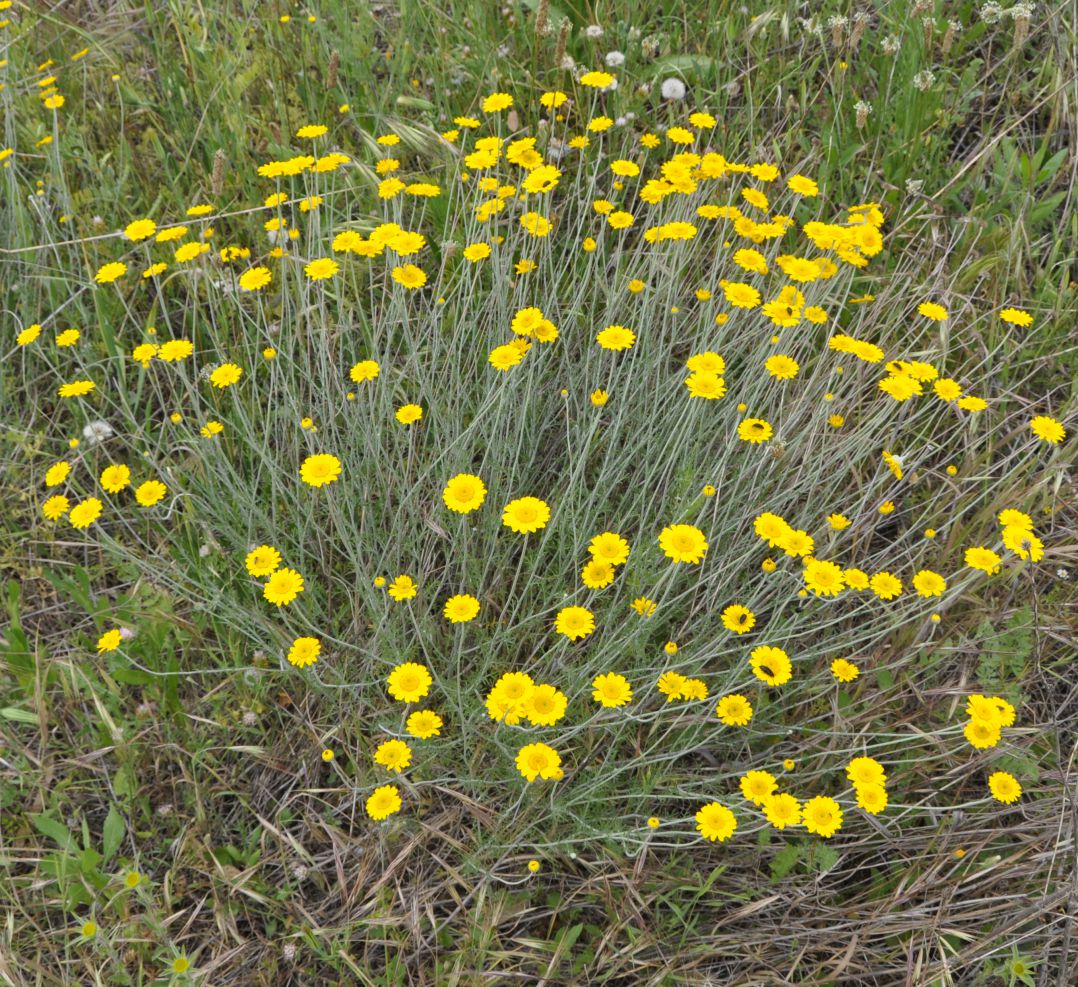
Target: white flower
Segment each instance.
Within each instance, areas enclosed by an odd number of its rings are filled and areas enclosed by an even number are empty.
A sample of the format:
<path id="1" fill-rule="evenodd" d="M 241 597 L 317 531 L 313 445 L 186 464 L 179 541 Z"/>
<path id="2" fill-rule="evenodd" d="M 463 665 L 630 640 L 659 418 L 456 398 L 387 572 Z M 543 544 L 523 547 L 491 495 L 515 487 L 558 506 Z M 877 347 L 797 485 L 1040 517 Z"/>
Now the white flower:
<path id="1" fill-rule="evenodd" d="M 605 62 L 608 67 L 621 67 L 625 62 L 625 56 L 621 51 L 614 50 L 607 53 L 605 57 Z"/>
<path id="2" fill-rule="evenodd" d="M 933 72 L 927 69 L 919 72 L 912 79 L 913 85 L 919 90 L 923 92 L 931 88 L 934 83 L 936 78 Z"/>
<path id="3" fill-rule="evenodd" d="M 664 99 L 671 100 L 680 100 L 684 98 L 687 90 L 685 84 L 678 78 L 672 77 L 664 80 L 661 85 L 661 94 Z"/>
<path id="4" fill-rule="evenodd" d="M 597 39 L 603 36 L 604 32 L 601 26 L 593 24 L 588 26 L 585 30 L 586 37 L 593 39 Z"/>
<path id="5" fill-rule="evenodd" d="M 99 420 L 88 423 L 83 429 L 82 434 L 84 439 L 88 445 L 94 445 L 102 442 L 112 437 L 115 433 L 111 425 L 104 420 Z"/>

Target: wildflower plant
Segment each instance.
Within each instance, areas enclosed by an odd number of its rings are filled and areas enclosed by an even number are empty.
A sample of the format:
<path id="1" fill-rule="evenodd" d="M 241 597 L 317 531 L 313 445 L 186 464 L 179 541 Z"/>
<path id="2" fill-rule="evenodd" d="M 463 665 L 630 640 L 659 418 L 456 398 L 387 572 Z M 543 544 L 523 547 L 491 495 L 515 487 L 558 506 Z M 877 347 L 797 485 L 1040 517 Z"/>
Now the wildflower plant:
<path id="1" fill-rule="evenodd" d="M 917 674 L 916 651 L 938 645 L 948 613 L 995 580 L 1019 587 L 1052 543 L 1036 512 L 1052 472 L 1071 456 L 1070 411 L 1043 399 L 1034 417 L 993 383 L 993 352 L 970 361 L 951 339 L 988 319 L 1030 331 L 1037 318 L 1020 307 L 956 306 L 944 283 L 911 282 L 887 255 L 919 248 L 880 201 L 838 202 L 812 167 L 723 145 L 714 116 L 688 104 L 680 80 L 662 82 L 668 118 L 612 128 L 616 76 L 587 70 L 568 89 L 491 91 L 442 138 L 402 122 L 363 142 L 316 121 L 299 126 L 286 152 L 257 166 L 258 198 L 142 217 L 109 216 L 116 233 L 63 254 L 91 303 L 102 346 L 58 333 L 67 316 L 27 307 L 11 335 L 26 374 L 50 381 L 51 453 L 34 478 L 44 527 L 126 566 L 160 590 L 177 611 L 203 614 L 213 635 L 271 659 L 250 673 L 309 692 L 353 721 L 370 749 L 353 780 L 370 827 L 410 825 L 453 789 L 494 811 L 492 842 L 568 848 L 712 845 L 714 854 L 756 836 L 876 839 L 875 816 L 912 829 L 926 824 L 926 810 L 903 799 L 903 766 L 926 752 L 956 768 L 995 748 L 1022 719 L 1022 708 L 970 689 L 968 710 L 928 738 L 894 714 L 894 728 L 856 737 L 833 710 L 885 708 L 896 677 Z M 982 811 L 1021 802 L 1020 779 L 988 771 Z M 101 418 L 116 432 L 68 453 L 62 443 Z M 123 656 L 126 644 L 113 628 L 86 651 Z M 187 658 L 186 674 L 233 671 Z M 228 231 L 229 249 L 210 250 L 211 231 Z M 779 769 L 795 753 L 803 769 L 788 778 Z"/>

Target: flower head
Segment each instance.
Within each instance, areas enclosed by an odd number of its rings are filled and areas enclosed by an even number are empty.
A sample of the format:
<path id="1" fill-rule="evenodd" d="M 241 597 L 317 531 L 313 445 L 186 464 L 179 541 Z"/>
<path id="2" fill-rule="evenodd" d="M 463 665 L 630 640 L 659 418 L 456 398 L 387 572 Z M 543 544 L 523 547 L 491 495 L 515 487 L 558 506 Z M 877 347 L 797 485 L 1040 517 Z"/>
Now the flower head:
<path id="1" fill-rule="evenodd" d="M 990 775 L 988 781 L 989 788 L 993 798 L 1004 804 L 1011 804 L 1017 801 L 1022 794 L 1022 786 L 1015 777 L 1006 771 L 997 771 Z"/>
<path id="2" fill-rule="evenodd" d="M 753 714 L 753 707 L 745 696 L 738 694 L 729 694 L 720 699 L 716 708 L 716 715 L 726 726 L 745 726 L 751 721 Z"/>
<path id="3" fill-rule="evenodd" d="M 561 609 L 558 613 L 555 622 L 555 631 L 573 641 L 583 638 L 591 634 L 595 628 L 595 621 L 592 612 L 586 608 L 579 606 L 570 606 Z"/>
<path id="4" fill-rule="evenodd" d="M 377 788 L 367 800 L 364 806 L 369 817 L 377 821 L 381 821 L 400 811 L 402 802 L 397 785 L 387 785 Z"/>
<path id="5" fill-rule="evenodd" d="M 451 596 L 447 601 L 443 610 L 443 616 L 452 623 L 462 623 L 471 621 L 478 615 L 480 608 L 480 602 L 476 597 L 465 594 Z"/>
<path id="6" fill-rule="evenodd" d="M 301 668 L 316 663 L 321 650 L 321 642 L 315 637 L 300 637 L 295 639 L 286 656 L 289 663 Z"/>
<path id="7" fill-rule="evenodd" d="M 341 471 L 341 462 L 336 456 L 329 454 L 316 454 L 306 458 L 300 467 L 300 476 L 303 482 L 313 487 L 324 487 L 334 482 L 339 478 Z"/>
<path id="8" fill-rule="evenodd" d="M 516 765 L 522 776 L 530 783 L 538 779 L 551 780 L 559 780 L 563 775 L 560 756 L 556 750 L 544 743 L 534 743 L 522 747 L 518 752 L 516 759 Z"/>
<path id="9" fill-rule="evenodd" d="M 428 693 L 433 680 L 428 669 L 425 665 L 413 662 L 407 662 L 394 667 L 387 679 L 388 692 L 392 698 L 402 702 L 416 702 L 425 697 Z"/>
<path id="10" fill-rule="evenodd" d="M 702 531 L 694 526 L 686 524 L 676 524 L 665 527 L 659 535 L 659 544 L 666 556 L 677 563 L 699 564 L 707 553 L 708 543 Z"/>
<path id="11" fill-rule="evenodd" d="M 593 690 L 592 696 L 593 700 L 606 708 L 615 708 L 623 706 L 632 701 L 633 692 L 629 682 L 622 674 L 611 672 L 597 676 L 592 682 Z"/>
<path id="12" fill-rule="evenodd" d="M 304 590 L 304 581 L 302 575 L 292 568 L 279 568 L 272 573 L 263 588 L 263 596 L 269 602 L 279 607 L 291 603 Z"/>
<path id="13" fill-rule="evenodd" d="M 722 842 L 730 838 L 737 829 L 737 821 L 733 812 L 726 807 L 717 802 L 711 802 L 701 807 L 696 814 L 697 829 L 703 838 L 713 842 L 717 841 Z"/>
<path id="14" fill-rule="evenodd" d="M 529 534 L 539 530 L 546 526 L 551 514 L 549 506 L 539 498 L 528 496 L 514 500 L 507 504 L 503 512 L 502 519 L 503 525 L 520 534 Z"/>
<path id="15" fill-rule="evenodd" d="M 834 799 L 824 796 L 818 796 L 805 803 L 802 808 L 803 823 L 808 832 L 827 838 L 833 836 L 841 827 L 843 820 L 842 809 Z"/>

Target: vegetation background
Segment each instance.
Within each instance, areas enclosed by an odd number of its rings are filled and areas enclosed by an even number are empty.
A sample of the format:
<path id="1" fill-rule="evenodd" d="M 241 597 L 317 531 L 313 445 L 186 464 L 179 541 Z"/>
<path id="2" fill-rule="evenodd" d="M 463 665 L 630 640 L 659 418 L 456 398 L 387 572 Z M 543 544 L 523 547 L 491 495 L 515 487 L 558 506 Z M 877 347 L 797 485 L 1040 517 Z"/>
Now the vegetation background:
<path id="1" fill-rule="evenodd" d="M 772 854 L 766 847 L 618 854 L 607 847 L 546 859 L 536 876 L 525 869 L 533 848 L 491 849 L 487 807 L 453 793 L 390 841 L 339 809 L 349 790 L 333 769 L 310 755 L 341 715 L 335 703 L 294 676 L 248 676 L 249 656 L 203 613 L 176 611 L 130 567 L 67 544 L 43 528 L 26 464 L 43 462 L 48 422 L 26 419 L 46 381 L 25 380 L 16 361 L 5 359 L 0 376 L 5 413 L 0 550 L 6 620 L 0 646 L 0 978 L 6 985 L 143 984 L 168 981 L 175 956 L 187 956 L 205 984 L 834 984 L 925 985 L 1078 982 L 1078 811 L 1075 807 L 1078 689 L 1074 670 L 1078 500 L 1068 459 L 1057 484 L 1048 564 L 1023 585 L 988 589 L 923 664 L 924 677 L 889 683 L 888 708 L 916 722 L 926 680 L 951 691 L 966 681 L 1007 684 L 1023 698 L 1022 730 L 1032 767 L 1055 795 L 1023 804 L 1020 825 L 971 825 L 958 809 L 913 842 L 882 829 L 877 843 Z M 0 44 L 9 77 L 30 77 L 39 63 L 89 48 L 65 89 L 63 193 L 76 252 L 132 216 L 181 213 L 197 194 L 239 204 L 264 198 L 254 169 L 301 123 L 334 120 L 345 102 L 355 149 L 391 128 L 419 147 L 490 91 L 554 89 L 568 77 L 560 53 L 594 68 L 613 50 L 626 54 L 619 112 L 656 122 L 682 111 L 659 97 L 662 79 L 683 78 L 692 104 L 719 117 L 718 150 L 811 166 L 833 202 L 884 201 L 890 236 L 918 244 L 916 255 L 895 249 L 879 277 L 947 282 L 953 297 L 995 306 L 1018 294 L 1044 327 L 1006 361 L 984 366 L 1001 392 L 1021 383 L 1072 404 L 1078 391 L 1075 174 L 1078 164 L 1078 9 L 1072 0 L 1005 7 L 969 3 L 609 2 L 288 3 L 284 2 L 20 2 Z M 0 209 L 0 283 L 5 341 L 12 316 L 66 305 L 64 284 L 27 267 L 23 251 L 38 242 L 35 208 L 8 173 Z M 147 679 L 92 667 L 86 656 L 105 615 L 127 615 L 175 674 Z M 46 135 L 48 117 L 27 121 L 2 90 L 8 144 Z M 999 325 L 970 333 L 962 343 L 976 361 L 999 351 Z M 911 775 L 908 799 L 932 796 L 937 777 Z M 79 934 L 89 905 L 104 900 L 94 937 Z M 133 892 L 122 891 L 122 875 L 135 869 L 146 878 Z M 218 674 L 193 674 L 211 652 L 220 655 Z M 877 708 L 851 729 L 875 730 Z"/>

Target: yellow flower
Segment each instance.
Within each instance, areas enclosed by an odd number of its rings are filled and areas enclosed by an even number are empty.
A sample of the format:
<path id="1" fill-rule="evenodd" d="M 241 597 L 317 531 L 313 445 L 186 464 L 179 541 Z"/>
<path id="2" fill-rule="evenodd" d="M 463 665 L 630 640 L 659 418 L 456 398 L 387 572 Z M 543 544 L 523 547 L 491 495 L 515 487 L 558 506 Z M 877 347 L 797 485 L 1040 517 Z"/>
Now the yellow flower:
<path id="1" fill-rule="evenodd" d="M 540 778 L 547 780 L 557 780 L 563 777 L 563 771 L 560 766 L 561 758 L 557 751 L 544 743 L 534 743 L 522 747 L 518 752 L 516 759 L 516 765 L 522 776 L 530 783 Z"/>
<path id="2" fill-rule="evenodd" d="M 415 662 L 408 662 L 396 666 L 390 673 L 386 680 L 389 694 L 392 698 L 402 702 L 415 702 L 425 697 L 428 693 L 433 680 L 426 666 Z"/>
<path id="3" fill-rule="evenodd" d="M 438 714 L 431 710 L 419 710 L 410 714 L 406 722 L 406 729 L 410 735 L 419 739 L 427 739 L 431 737 L 440 735 L 443 720 Z"/>
<path id="4" fill-rule="evenodd" d="M 1031 420 L 1030 425 L 1031 430 L 1035 436 L 1050 444 L 1059 444 L 1066 436 L 1066 431 L 1061 422 L 1048 416 L 1036 416 Z"/>
<path id="5" fill-rule="evenodd" d="M 975 748 L 981 750 L 993 747 L 998 743 L 1001 737 L 1001 727 L 999 722 L 981 719 L 976 717 L 969 720 L 964 729 L 964 735 L 967 741 Z"/>
<path id="6" fill-rule="evenodd" d="M 118 493 L 130 484 L 130 469 L 124 464 L 106 466 L 101 475 L 100 481 L 103 488 L 109 493 Z"/>
<path id="7" fill-rule="evenodd" d="M 750 663 L 753 673 L 759 680 L 772 687 L 783 685 L 792 678 L 792 664 L 785 650 L 771 646 L 759 646 L 751 652 Z"/>
<path id="8" fill-rule="evenodd" d="M 516 533 L 529 534 L 542 529 L 548 522 L 551 514 L 549 506 L 541 499 L 530 496 L 516 499 L 507 504 L 502 515 L 503 525 L 509 528 Z"/>
<path id="9" fill-rule="evenodd" d="M 873 575 L 869 581 L 869 587 L 878 598 L 887 601 L 898 597 L 902 592 L 903 587 L 900 579 L 887 571 L 882 571 Z"/>
<path id="10" fill-rule="evenodd" d="M 555 631 L 574 641 L 590 635 L 595 630 L 595 621 L 592 612 L 584 607 L 576 606 L 570 606 L 561 609 L 558 613 L 555 620 Z"/>
<path id="11" fill-rule="evenodd" d="M 659 543 L 665 555 L 676 563 L 699 564 L 707 552 L 708 543 L 702 531 L 694 526 L 685 524 L 676 524 L 664 528 L 659 535 Z"/>
<path id="12" fill-rule="evenodd" d="M 761 419 L 749 418 L 741 421 L 738 426 L 737 433 L 740 439 L 751 444 L 759 444 L 768 440 L 773 436 L 773 427 L 766 421 Z"/>
<path id="13" fill-rule="evenodd" d="M 321 651 L 321 642 L 315 637 L 300 637 L 295 639 L 286 656 L 289 663 L 294 666 L 302 668 L 316 663 Z"/>
<path id="14" fill-rule="evenodd" d="M 304 271 L 305 275 L 311 280 L 325 280 L 330 278 L 339 271 L 339 264 L 331 258 L 319 258 L 312 261 L 305 266 Z"/>
<path id="15" fill-rule="evenodd" d="M 361 383 L 373 380 L 379 376 L 380 370 L 380 366 L 376 361 L 368 359 L 358 362 L 352 366 L 349 372 L 349 378 L 354 382 Z"/>
<path id="16" fill-rule="evenodd" d="M 290 603 L 304 590 L 304 581 L 302 576 L 295 570 L 288 568 L 279 568 L 272 573 L 263 588 L 263 597 L 269 602 L 279 607 Z"/>
<path id="17" fill-rule="evenodd" d="M 42 331 L 41 325 L 37 324 L 32 324 L 21 331 L 16 338 L 16 342 L 18 346 L 24 346 L 28 345 L 36 340 Z"/>
<path id="18" fill-rule="evenodd" d="M 818 796 L 805 803 L 802 808 L 802 821 L 808 832 L 828 838 L 840 829 L 843 821 L 843 814 L 840 806 L 834 799 L 824 796 Z"/>
<path id="19" fill-rule="evenodd" d="M 393 280 L 407 289 L 412 290 L 420 288 L 427 283 L 427 276 L 420 268 L 414 265 L 409 264 L 401 266 L 393 267 L 391 274 Z"/>
<path id="20" fill-rule="evenodd" d="M 479 508 L 485 500 L 486 488 L 480 477 L 470 474 L 462 473 L 455 476 L 449 480 L 442 494 L 443 501 L 450 510 L 463 514 L 469 513 Z"/>
<path id="21" fill-rule="evenodd" d="M 248 553 L 245 560 L 245 565 L 249 574 L 255 577 L 264 577 L 270 575 L 279 568 L 281 561 L 281 555 L 274 547 L 267 545 L 262 545 Z"/>
<path id="22" fill-rule="evenodd" d="M 606 708 L 617 708 L 628 704 L 632 699 L 632 687 L 626 678 L 618 673 L 611 672 L 599 675 L 592 682 L 593 690 L 592 699 Z"/>
<path id="23" fill-rule="evenodd" d="M 777 784 L 776 778 L 767 771 L 755 770 L 750 770 L 739 778 L 739 787 L 744 798 L 756 805 L 762 806 L 766 800 L 774 794 Z"/>
<path id="24" fill-rule="evenodd" d="M 95 281 L 99 284 L 106 284 L 114 282 L 125 274 L 128 268 L 126 264 L 122 262 L 111 262 L 103 265 L 99 268 L 95 276 Z"/>
<path id="25" fill-rule="evenodd" d="M 638 597 L 631 602 L 630 607 L 640 615 L 646 618 L 652 617 L 657 609 L 657 605 L 655 601 L 647 597 Z"/>
<path id="26" fill-rule="evenodd" d="M 224 389 L 238 382 L 243 373 L 243 369 L 234 364 L 228 363 L 218 366 L 210 375 L 210 380 L 213 385 L 220 389 Z"/>
<path id="27" fill-rule="evenodd" d="M 784 793 L 769 796 L 764 802 L 763 807 L 765 815 L 769 823 L 777 829 L 782 830 L 787 826 L 794 826 L 799 825 L 802 819 L 802 807 L 799 801 L 791 795 Z"/>
<path id="28" fill-rule="evenodd" d="M 701 807 L 696 814 L 697 830 L 706 840 L 723 842 L 731 837 L 737 828 L 737 821 L 733 812 L 726 807 L 717 802 L 712 802 Z"/>
<path id="29" fill-rule="evenodd" d="M 623 564 L 627 561 L 630 551 L 629 543 L 621 536 L 613 532 L 604 532 L 591 539 L 588 550 L 594 559 L 615 566 Z"/>
<path id="30" fill-rule="evenodd" d="M 156 223 L 152 219 L 146 218 L 133 221 L 126 226 L 123 232 L 124 237 L 130 241 L 137 242 L 150 237 L 154 235 L 157 231 Z"/>
<path id="31" fill-rule="evenodd" d="M 740 635 L 752 630 L 756 622 L 755 614 L 747 607 L 737 604 L 728 606 L 722 611 L 721 618 L 724 627 L 734 633 Z"/>
<path id="32" fill-rule="evenodd" d="M 99 636 L 96 647 L 99 654 L 107 653 L 117 650 L 120 646 L 123 639 L 120 629 L 112 629 Z"/>
<path id="33" fill-rule="evenodd" d="M 999 572 L 1001 561 L 1000 556 L 992 550 L 982 547 L 973 547 L 966 549 L 964 558 L 967 566 L 980 570 L 990 575 Z"/>
<path id="34" fill-rule="evenodd" d="M 390 585 L 388 591 L 391 598 L 398 602 L 414 598 L 417 594 L 418 586 L 410 576 L 402 574 L 395 578 Z"/>
<path id="35" fill-rule="evenodd" d="M 174 259 L 178 262 L 184 263 L 193 260 L 202 254 L 208 252 L 209 248 L 209 244 L 194 242 L 181 245 L 174 253 Z"/>
<path id="36" fill-rule="evenodd" d="M 50 466 L 46 472 L 44 482 L 47 487 L 57 486 L 65 482 L 71 472 L 71 465 L 66 461 L 60 461 Z"/>
<path id="37" fill-rule="evenodd" d="M 48 520 L 53 521 L 57 520 L 67 512 L 70 506 L 70 501 L 65 495 L 55 495 L 46 499 L 42 505 L 42 514 Z"/>
<path id="38" fill-rule="evenodd" d="M 469 245 L 463 251 L 463 255 L 466 260 L 475 263 L 487 258 L 491 256 L 491 249 L 489 244 L 478 242 Z"/>
<path id="39" fill-rule="evenodd" d="M 1027 327 L 1032 324 L 1033 320 L 1031 315 L 1023 310 L 1015 308 L 1005 308 L 1000 313 L 1000 318 L 1004 321 L 1018 326 Z"/>
<path id="40" fill-rule="evenodd" d="M 745 726 L 751 721 L 753 714 L 753 707 L 745 696 L 738 694 L 729 694 L 720 699 L 716 708 L 716 715 L 726 726 Z"/>
<path id="41" fill-rule="evenodd" d="M 167 487 L 163 482 L 156 480 L 150 480 L 144 482 L 137 487 L 135 491 L 136 500 L 140 506 L 147 507 L 153 506 L 161 500 L 167 493 Z"/>
<path id="42" fill-rule="evenodd" d="M 877 784 L 864 784 L 855 787 L 858 807 L 873 815 L 877 815 L 887 807 L 888 801 L 888 796 L 885 786 Z"/>
<path id="43" fill-rule="evenodd" d="M 550 684 L 539 684 L 529 691 L 523 705 L 523 712 L 532 726 L 553 726 L 564 716 L 568 702 L 567 696 Z"/>
<path id="44" fill-rule="evenodd" d="M 489 95 L 485 97 L 481 105 L 482 110 L 487 113 L 496 112 L 509 108 L 513 105 L 513 98 L 508 93 L 498 92 Z"/>
<path id="45" fill-rule="evenodd" d="M 802 573 L 806 588 L 810 590 L 818 597 L 828 597 L 837 596 L 845 586 L 845 581 L 842 568 L 833 562 L 811 558 L 806 564 Z"/>
<path id="46" fill-rule="evenodd" d="M 470 621 L 476 617 L 480 609 L 480 601 L 473 596 L 465 594 L 451 596 L 444 605 L 443 616 L 452 623 L 461 623 Z"/>
<path id="47" fill-rule="evenodd" d="M 615 576 L 614 566 L 608 562 L 598 560 L 593 558 L 586 563 L 581 574 L 582 581 L 588 589 L 600 589 L 605 587 L 613 581 Z"/>
<path id="48" fill-rule="evenodd" d="M 300 475 L 303 482 L 313 487 L 323 487 L 335 482 L 341 474 L 341 462 L 337 457 L 330 454 L 316 454 L 306 458 L 300 467 Z"/>
<path id="49" fill-rule="evenodd" d="M 406 404 L 397 410 L 395 417 L 398 422 L 405 425 L 410 425 L 420 420 L 423 415 L 423 409 L 420 405 L 412 404 Z"/>
<path id="50" fill-rule="evenodd" d="M 1008 772 L 998 771 L 990 775 L 988 781 L 989 788 L 993 798 L 1004 804 L 1011 804 L 1017 801 L 1022 795 L 1022 787 L 1016 778 Z"/>
<path id="51" fill-rule="evenodd" d="M 375 763 L 380 765 L 393 772 L 399 773 L 411 763 L 412 752 L 407 743 L 398 739 L 391 739 L 380 744 L 375 751 L 374 758 Z"/>
<path id="52" fill-rule="evenodd" d="M 90 497 L 73 506 L 69 513 L 68 518 L 73 527 L 80 529 L 86 528 L 100 517 L 103 507 L 102 503 L 98 498 Z"/>
<path id="53" fill-rule="evenodd" d="M 799 174 L 795 174 L 787 180 L 787 187 L 792 191 L 799 195 L 806 197 L 817 197 L 819 190 L 817 183 L 808 177 Z"/>
<path id="54" fill-rule="evenodd" d="M 582 86 L 593 88 L 604 89 L 611 85 L 615 80 L 613 75 L 600 71 L 589 71 L 580 77 L 579 81 Z"/>
<path id="55" fill-rule="evenodd" d="M 365 804 L 365 809 L 369 817 L 377 821 L 381 821 L 400 811 L 402 803 L 398 788 L 392 784 L 377 788 L 367 800 Z"/>
<path id="56" fill-rule="evenodd" d="M 833 676 L 837 681 L 844 683 L 852 682 L 859 676 L 860 672 L 857 666 L 848 660 L 842 658 L 838 658 L 831 662 L 830 669 Z"/>
<path id="57" fill-rule="evenodd" d="M 489 354 L 488 361 L 497 370 L 505 372 L 522 361 L 527 349 L 523 348 L 530 345 L 524 340 L 516 340 L 511 343 L 496 347 Z M 524 347 L 515 344 L 522 341 Z"/>
<path id="58" fill-rule="evenodd" d="M 947 587 L 946 578 L 933 571 L 924 569 L 917 572 L 912 579 L 912 583 L 917 594 L 922 597 L 928 598 L 941 596 Z"/>
<path id="59" fill-rule="evenodd" d="M 933 321 L 941 322 L 947 320 L 949 315 L 946 309 L 942 306 L 938 304 L 930 302 L 923 302 L 918 305 L 918 313 L 927 318 Z"/>
<path id="60" fill-rule="evenodd" d="M 272 279 L 272 275 L 269 269 L 263 266 L 260 266 L 249 269 L 242 274 L 239 279 L 240 288 L 246 291 L 255 291 L 260 290 L 268 285 Z"/>

